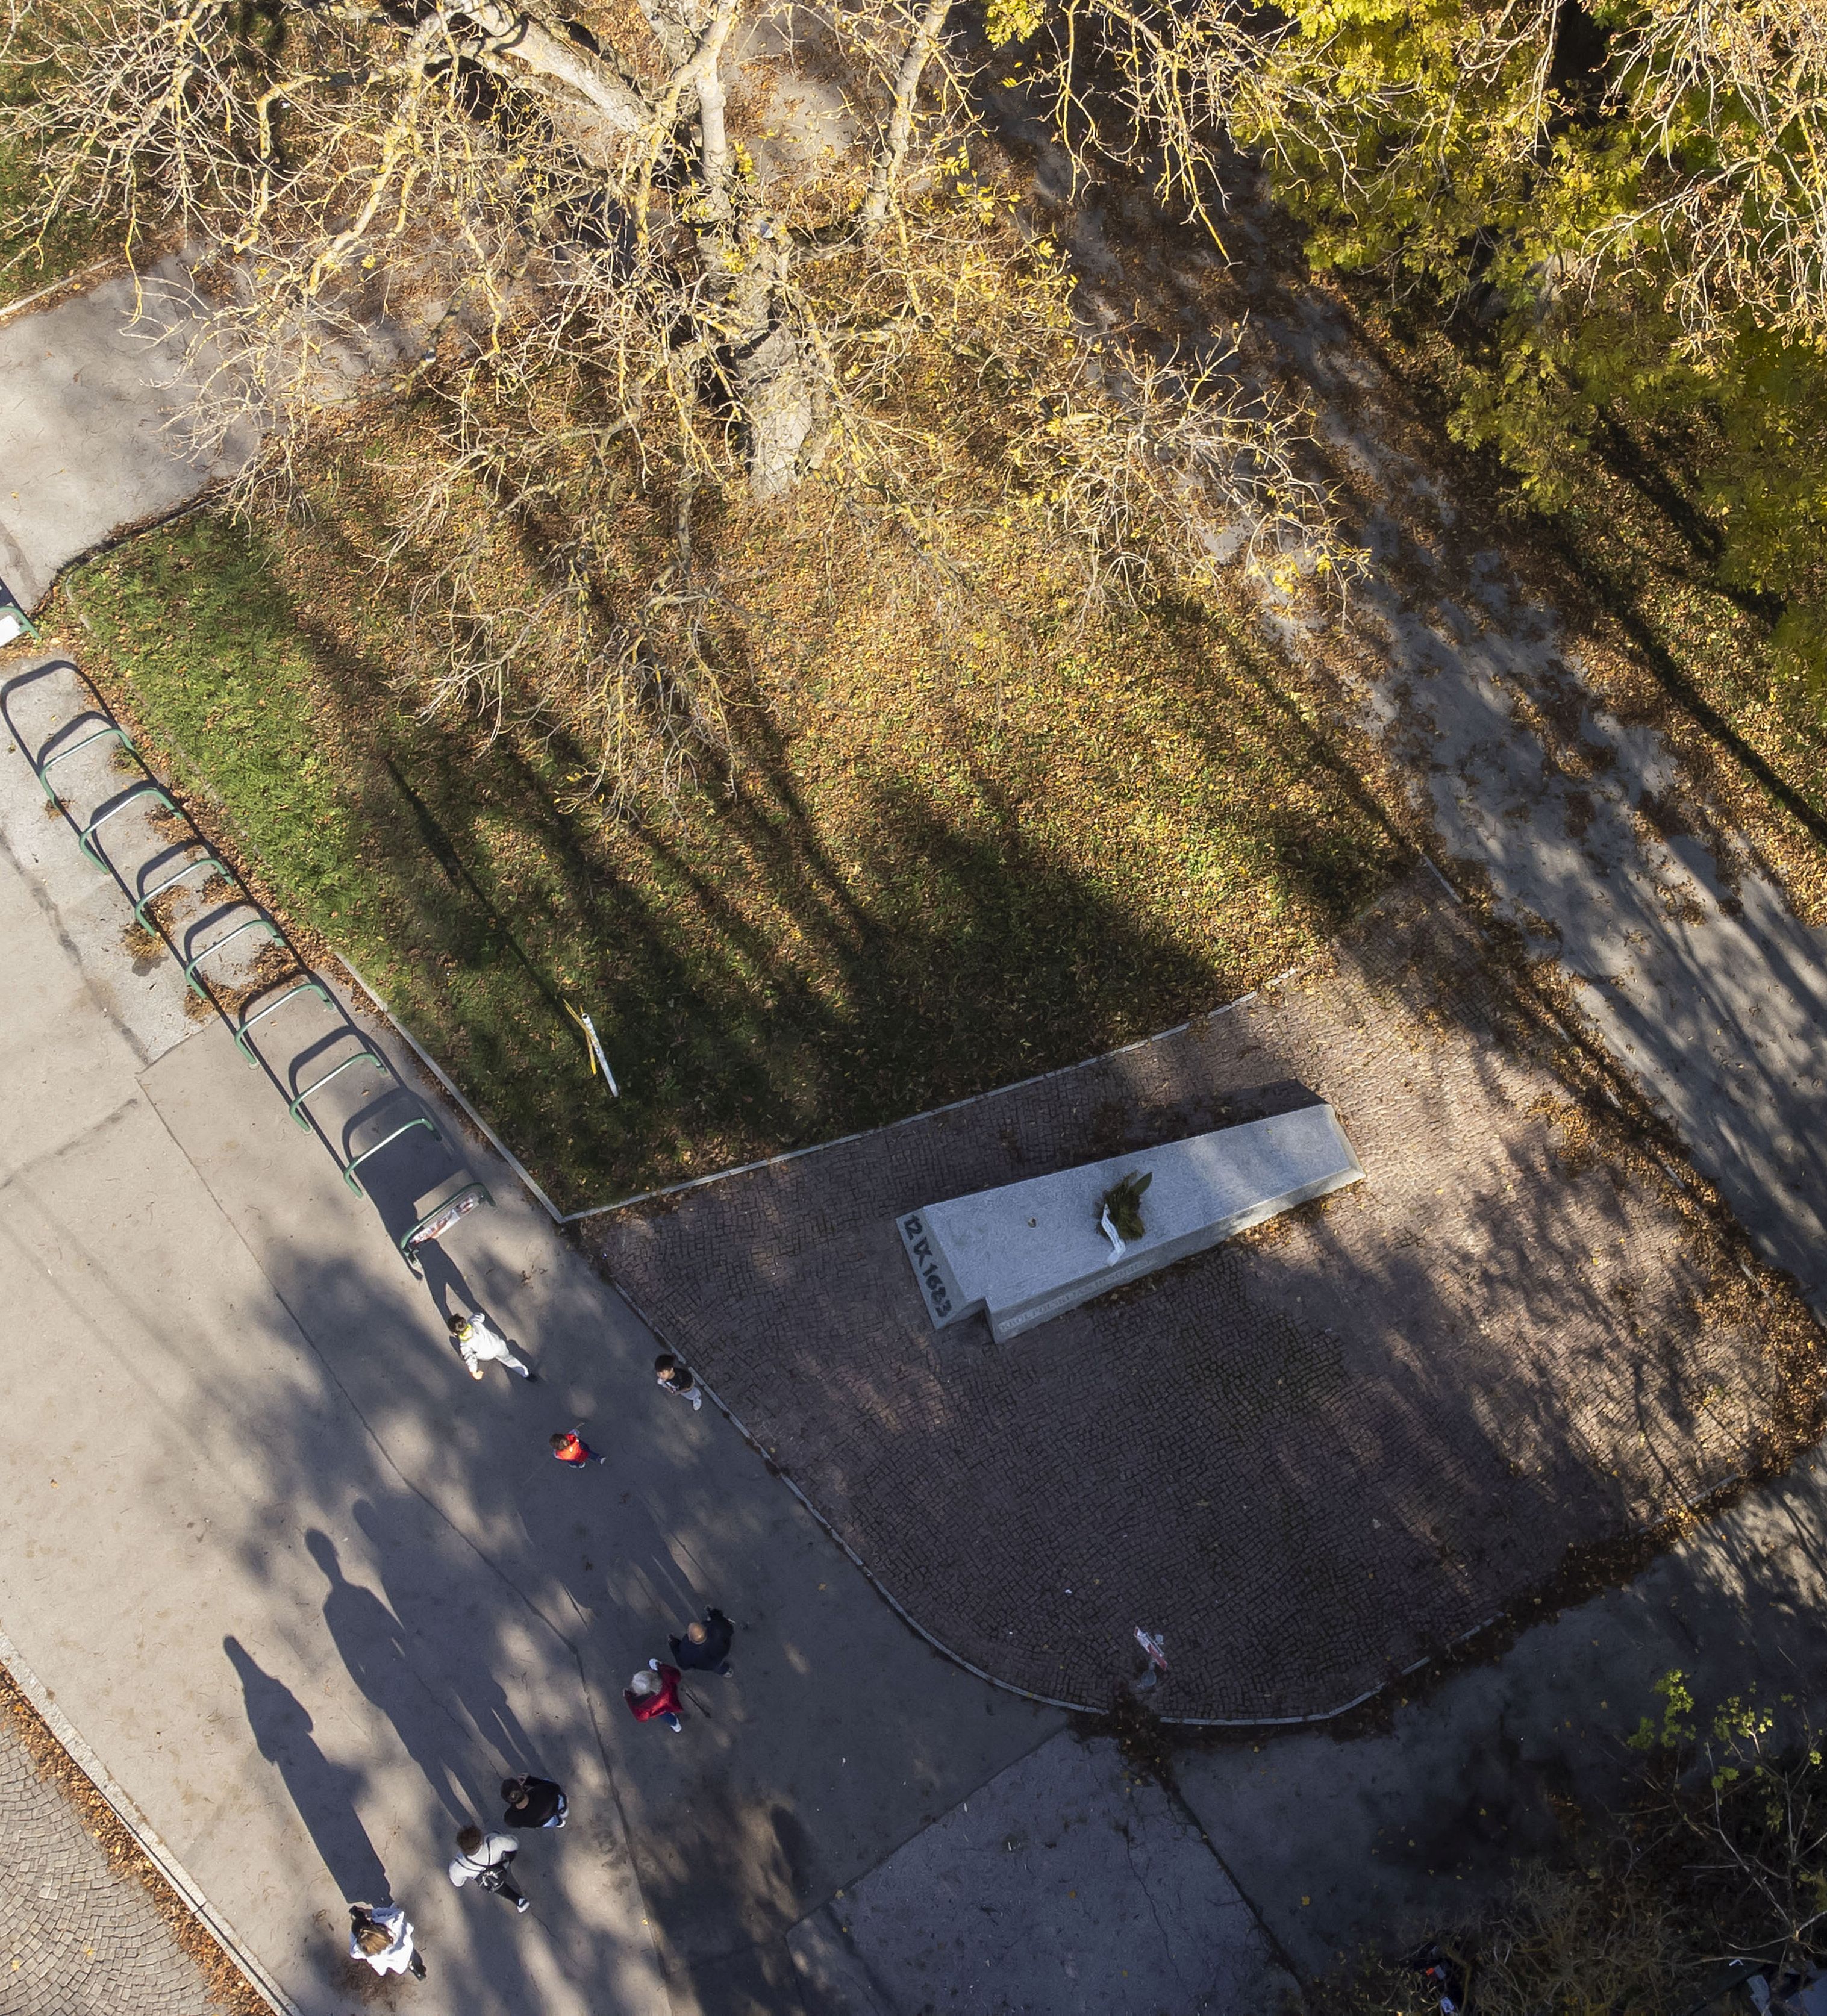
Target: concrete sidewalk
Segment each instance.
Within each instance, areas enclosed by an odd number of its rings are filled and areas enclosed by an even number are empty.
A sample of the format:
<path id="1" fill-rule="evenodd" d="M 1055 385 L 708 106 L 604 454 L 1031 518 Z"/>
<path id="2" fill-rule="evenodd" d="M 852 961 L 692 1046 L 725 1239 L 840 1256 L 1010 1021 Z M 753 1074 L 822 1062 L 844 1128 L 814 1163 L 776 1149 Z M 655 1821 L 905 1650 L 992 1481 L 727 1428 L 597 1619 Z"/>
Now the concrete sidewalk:
<path id="1" fill-rule="evenodd" d="M 10 1403 L 0 1443 L 14 1527 L 0 1562 L 0 1622 L 195 1881 L 309 2016 L 351 2007 L 343 1901 L 390 1888 L 409 1906 L 448 2011 L 791 2011 L 799 1993 L 784 1935 L 798 1919 L 1058 1726 L 1057 1718 L 984 1688 L 919 1643 L 713 1409 L 695 1416 L 654 1385 L 651 1337 L 473 1145 L 500 1203 L 463 1221 L 437 1284 L 487 1309 L 540 1367 L 541 1384 L 467 1378 L 428 1294 L 263 1074 L 247 1070 L 221 1024 L 189 1020 L 171 962 L 131 959 L 124 898 L 82 860 L 16 752 L 0 754 L 0 1269 Z M 567 1782 L 576 1817 L 522 1855 L 528 1919 L 444 1877 L 455 1827 L 495 1813 L 495 1781 L 528 1767 Z M 630 1673 L 708 1601 L 739 1620 L 737 1678 L 700 1681 L 683 1736 L 633 1724 L 618 1698 Z M 579 1476 L 552 1463 L 545 1437 L 578 1420 L 611 1463 Z"/>
<path id="2" fill-rule="evenodd" d="M 1178 1786 L 1240 1888 L 1299 1971 L 1316 1974 L 1364 1942 L 1389 1949 L 1464 1921 L 1513 1878 L 1515 1859 L 1554 1849 L 1562 1837 L 1556 1801 L 1604 1807 L 1637 1762 L 1623 1745 L 1645 1715 L 1662 1718 L 1654 1683 L 1672 1669 L 1685 1672 L 1702 1717 L 1732 1695 L 1756 1698 L 1788 1720 L 1805 1711 L 1818 1730 L 1827 1715 L 1827 1673 L 1818 1654 L 1827 1593 L 1827 1455 L 1818 1450 L 1788 1474 L 1692 1534 L 1630 1584 L 1546 1618 L 1502 1652 L 1396 1705 L 1383 1727 L 1348 1734 L 1321 1732 L 1183 1752 L 1177 1762 Z"/>
<path id="3" fill-rule="evenodd" d="M 192 353 L 198 324 L 183 268 L 166 259 L 144 275 L 115 277 L 43 311 L 0 320 L 0 437 L 7 443 L 5 478 L 0 484 L 0 577 L 27 610 L 46 594 L 59 567 L 127 526 L 175 510 L 242 464 L 257 437 L 244 424 L 220 445 L 199 436 L 193 405 L 218 360 L 212 352 Z"/>

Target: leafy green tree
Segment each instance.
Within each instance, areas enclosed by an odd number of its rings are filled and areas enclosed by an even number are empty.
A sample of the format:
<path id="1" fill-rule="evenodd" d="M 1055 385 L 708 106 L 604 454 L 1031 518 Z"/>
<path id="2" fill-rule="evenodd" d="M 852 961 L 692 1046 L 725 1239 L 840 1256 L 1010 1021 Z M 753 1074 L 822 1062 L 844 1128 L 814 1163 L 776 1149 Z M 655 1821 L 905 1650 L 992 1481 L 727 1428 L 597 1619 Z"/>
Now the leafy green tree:
<path id="1" fill-rule="evenodd" d="M 1815 0 L 1536 0 L 1466 6 L 1453 0 L 1303 0 L 1263 27 L 1230 96 L 1234 131 L 1265 158 L 1279 197 L 1307 226 L 1318 265 L 1384 272 L 1457 318 L 1467 365 L 1454 427 L 1462 440 L 1496 448 L 1534 502 L 1551 509 L 1566 500 L 1568 455 L 1612 420 L 1699 421 L 1691 483 L 1717 527 L 1725 583 L 1782 603 L 1776 640 L 1796 662 L 1827 673 L 1827 8 Z"/>

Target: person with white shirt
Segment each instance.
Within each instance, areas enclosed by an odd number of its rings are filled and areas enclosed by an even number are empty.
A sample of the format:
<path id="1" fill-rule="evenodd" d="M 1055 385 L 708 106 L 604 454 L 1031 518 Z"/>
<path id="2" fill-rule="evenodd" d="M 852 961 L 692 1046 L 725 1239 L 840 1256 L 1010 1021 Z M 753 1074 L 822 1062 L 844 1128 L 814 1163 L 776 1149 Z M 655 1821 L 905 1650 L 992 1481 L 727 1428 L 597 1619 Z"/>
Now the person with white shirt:
<path id="1" fill-rule="evenodd" d="M 474 1380 L 481 1380 L 486 1363 L 498 1362 L 529 1381 L 535 1377 L 531 1368 L 515 1354 L 505 1335 L 482 1313 L 466 1316 L 452 1313 L 446 1319 L 453 1345 Z"/>
<path id="2" fill-rule="evenodd" d="M 456 1838 L 459 1853 L 447 1867 L 450 1881 L 459 1888 L 472 1881 L 484 1889 L 498 1892 L 514 1903 L 517 1911 L 524 1913 L 530 1908 L 530 1901 L 518 1889 L 510 1873 L 510 1866 L 519 1848 L 517 1836 L 470 1826 L 461 1830 Z"/>
<path id="3" fill-rule="evenodd" d="M 374 1906 L 359 1903 L 351 1906 L 351 1957 L 366 1961 L 379 1975 L 410 1972 L 416 1979 L 424 1979 L 426 1967 L 414 1944 L 414 1930 L 402 1908 L 396 1904 Z"/>

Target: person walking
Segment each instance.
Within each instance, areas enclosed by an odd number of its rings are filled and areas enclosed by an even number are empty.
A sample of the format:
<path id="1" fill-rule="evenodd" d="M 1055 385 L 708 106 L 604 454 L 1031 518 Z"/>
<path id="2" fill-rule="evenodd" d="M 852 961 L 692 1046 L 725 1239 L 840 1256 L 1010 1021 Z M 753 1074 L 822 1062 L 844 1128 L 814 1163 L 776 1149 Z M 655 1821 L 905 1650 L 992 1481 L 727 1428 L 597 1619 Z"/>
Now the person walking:
<path id="1" fill-rule="evenodd" d="M 550 1443 L 554 1458 L 560 1463 L 578 1469 L 589 1463 L 602 1464 L 607 1461 L 605 1456 L 593 1451 L 575 1429 L 567 1431 L 556 1431 L 550 1437 Z"/>
<path id="2" fill-rule="evenodd" d="M 569 1804 L 564 1791 L 556 1782 L 528 1774 L 502 1781 L 501 1793 L 505 1805 L 504 1826 L 542 1830 L 564 1827 Z"/>
<path id="3" fill-rule="evenodd" d="M 485 1832 L 480 1827 L 468 1826 L 459 1831 L 456 1839 L 459 1853 L 449 1864 L 448 1873 L 453 1885 L 460 1888 L 472 1881 L 482 1888 L 498 1892 L 513 1902 L 517 1912 L 524 1913 L 530 1908 L 530 1901 L 520 1892 L 511 1875 L 510 1867 L 520 1847 L 517 1836 L 503 1832 Z"/>
<path id="4" fill-rule="evenodd" d="M 486 1363 L 499 1362 L 524 1378 L 532 1381 L 537 1377 L 532 1369 L 515 1354 L 505 1335 L 482 1312 L 465 1316 L 453 1313 L 447 1317 L 447 1325 L 453 1345 L 474 1379 L 481 1380 Z"/>
<path id="5" fill-rule="evenodd" d="M 690 1370 L 672 1352 L 661 1352 L 654 1363 L 658 1384 L 689 1402 L 694 1412 L 702 1408 L 702 1394 Z"/>
<path id="6" fill-rule="evenodd" d="M 678 1687 L 682 1676 L 678 1668 L 650 1659 L 647 1669 L 635 1673 L 624 1697 L 637 1723 L 663 1719 L 674 1733 L 682 1733 Z"/>
<path id="7" fill-rule="evenodd" d="M 708 1608 L 704 1619 L 690 1623 L 683 1636 L 669 1637 L 668 1643 L 676 1664 L 682 1669 L 713 1672 L 723 1676 L 729 1676 L 733 1670 L 726 1657 L 733 1641 L 734 1625 L 719 1608 Z"/>
<path id="8" fill-rule="evenodd" d="M 395 1903 L 376 1907 L 359 1902 L 351 1905 L 351 1957 L 366 1961 L 380 1975 L 409 1972 L 416 1979 L 424 1980 L 427 1971 L 422 1957 L 414 1948 L 414 1930 L 402 1907 Z"/>

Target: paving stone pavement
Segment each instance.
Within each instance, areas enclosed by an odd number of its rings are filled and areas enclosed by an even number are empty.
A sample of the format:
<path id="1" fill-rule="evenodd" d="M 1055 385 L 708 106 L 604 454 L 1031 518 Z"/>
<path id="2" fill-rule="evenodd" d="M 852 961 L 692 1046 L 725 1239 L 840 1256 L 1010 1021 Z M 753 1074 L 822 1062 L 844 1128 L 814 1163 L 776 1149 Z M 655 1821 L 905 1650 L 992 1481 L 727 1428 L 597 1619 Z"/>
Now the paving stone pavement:
<path id="1" fill-rule="evenodd" d="M 1622 1123 L 1573 1106 L 1551 1063 L 1559 1031 L 1522 1024 L 1471 923 L 1429 877 L 1400 888 L 1308 972 L 1180 1032 L 975 1103 L 614 1214 L 586 1228 L 600 1263 L 747 1425 L 918 1623 L 986 1673 L 1051 1699 L 1100 1707 L 1136 1664 L 1135 1625 L 1166 1633 L 1171 1672 L 1152 1703 L 1164 1716 L 1259 1721 L 1329 1713 L 1460 1637 L 1558 1571 L 1569 1546 L 1623 1539 L 1735 1476 L 1793 1399 L 1787 1367 L 1818 1373 L 1814 1324 L 1779 1281 L 1768 1303 Z M 981 1188 L 1130 1150 L 1302 1103 L 1330 1100 L 1365 1165 L 1366 1183 L 994 1347 L 981 1316 L 933 1332 L 895 1231 L 897 1214 Z"/>
<path id="2" fill-rule="evenodd" d="M 0 1888 L 0 2016 L 220 2016 L 222 2006 L 134 1876 L 116 1870 L 61 1789 L 41 1776 L 11 1715 L 0 1706 L 0 1838 L 6 1841 L 7 1879 Z"/>

